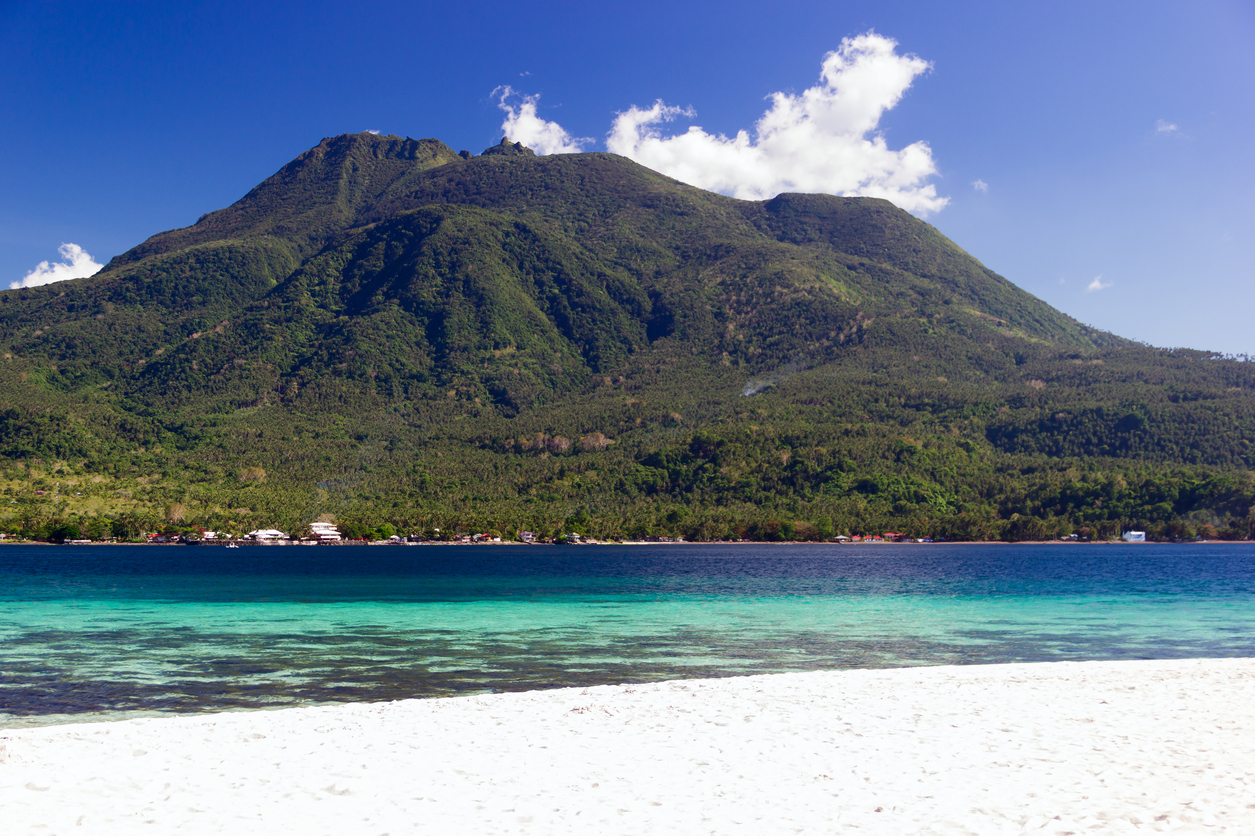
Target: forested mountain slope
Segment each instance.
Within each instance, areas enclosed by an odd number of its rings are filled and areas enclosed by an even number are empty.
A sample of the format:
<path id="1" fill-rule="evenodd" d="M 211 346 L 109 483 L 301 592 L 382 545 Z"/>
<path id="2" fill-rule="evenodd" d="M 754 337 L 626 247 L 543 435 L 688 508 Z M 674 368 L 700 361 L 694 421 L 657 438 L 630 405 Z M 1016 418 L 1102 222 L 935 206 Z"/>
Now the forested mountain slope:
<path id="1" fill-rule="evenodd" d="M 6 397 L 0 439 L 13 528 L 32 530 L 105 516 L 140 524 L 298 525 L 326 513 L 363 524 L 554 528 L 776 537 L 907 526 L 957 537 L 1013 536 L 1137 524 L 1168 531 L 1249 530 L 1255 433 L 1252 366 L 1199 352 L 1157 350 L 1088 328 L 994 274 L 927 224 L 879 199 L 786 194 L 764 202 L 740 201 L 692 188 L 612 154 L 539 156 L 507 143 L 474 157 L 433 141 L 361 134 L 325 139 L 226 209 L 209 213 L 191 227 L 155 235 L 90 278 L 0 294 L 0 389 Z"/>

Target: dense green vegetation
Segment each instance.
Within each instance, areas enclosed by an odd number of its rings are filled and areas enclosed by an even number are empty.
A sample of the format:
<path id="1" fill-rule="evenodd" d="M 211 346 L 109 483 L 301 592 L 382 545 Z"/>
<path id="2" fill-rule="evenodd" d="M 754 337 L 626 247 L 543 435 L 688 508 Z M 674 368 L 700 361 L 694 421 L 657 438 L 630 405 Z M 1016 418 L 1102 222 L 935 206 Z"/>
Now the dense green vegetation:
<path id="1" fill-rule="evenodd" d="M 613 155 L 457 154 L 439 142 L 352 134 L 323 141 L 229 208 L 206 215 L 195 226 L 156 235 L 88 279 L 0 294 L 0 529 L 45 538 L 122 536 L 165 528 L 292 528 L 326 516 L 353 530 L 582 531 L 597 535 L 812 539 L 889 530 L 962 539 L 1112 536 L 1131 526 L 1163 538 L 1250 537 L 1255 519 L 1255 366 L 1201 352 L 1154 349 L 1085 327 L 987 270 L 933 228 L 882 200 L 795 194 L 749 203 L 693 189 Z"/>

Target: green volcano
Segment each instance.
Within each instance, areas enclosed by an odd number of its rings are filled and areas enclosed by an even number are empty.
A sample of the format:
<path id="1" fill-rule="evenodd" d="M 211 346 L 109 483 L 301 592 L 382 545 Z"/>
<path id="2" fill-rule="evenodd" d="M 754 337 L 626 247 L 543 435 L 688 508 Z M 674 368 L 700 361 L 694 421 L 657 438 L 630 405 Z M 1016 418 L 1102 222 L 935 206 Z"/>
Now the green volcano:
<path id="1" fill-rule="evenodd" d="M 508 141 L 476 157 L 430 140 L 359 134 L 325 139 L 227 208 L 205 215 L 193 226 L 155 235 L 88 279 L 0 293 L 0 459 L 10 512 L 0 525 L 29 532 L 126 518 L 123 528 L 296 526 L 328 513 L 351 525 L 511 530 L 581 528 L 597 534 L 806 538 L 891 529 L 962 538 L 1049 536 L 1089 530 L 1093 537 L 1140 525 L 1163 537 L 1249 533 L 1255 432 L 1255 368 L 1203 352 L 1158 350 L 1088 328 L 996 275 L 927 224 L 881 199 L 792 194 L 753 203 L 704 192 L 608 153 L 540 157 Z"/>

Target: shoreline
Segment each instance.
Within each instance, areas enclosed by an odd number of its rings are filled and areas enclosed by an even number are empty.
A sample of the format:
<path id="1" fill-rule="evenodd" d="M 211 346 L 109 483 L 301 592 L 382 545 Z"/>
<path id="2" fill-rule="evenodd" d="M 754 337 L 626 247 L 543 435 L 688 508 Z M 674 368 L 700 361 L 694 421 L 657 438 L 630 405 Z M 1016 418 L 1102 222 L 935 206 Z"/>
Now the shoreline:
<path id="1" fill-rule="evenodd" d="M 1029 546 L 1044 545 L 1067 546 L 1113 545 L 1122 546 L 1166 545 L 1170 546 L 1255 544 L 1255 540 L 1199 540 L 1131 542 L 1116 540 L 1064 540 L 1007 541 L 999 540 L 969 541 L 952 540 L 923 542 L 907 541 L 834 542 L 830 541 L 692 541 L 686 540 L 665 542 L 647 541 L 598 541 L 591 543 L 561 544 L 566 547 L 609 546 L 777 546 L 784 547 L 817 546 L 847 547 L 858 546 Z M 84 547 L 131 546 L 137 547 L 158 546 L 275 546 L 370 546 L 374 547 L 387 546 L 552 546 L 560 544 L 514 541 L 469 543 L 445 541 L 404 542 L 360 541 L 319 542 L 307 541 L 257 542 L 241 540 L 226 540 L 209 543 L 149 542 L 112 542 L 104 541 L 55 543 L 31 540 L 0 539 L 0 548 L 6 545 L 23 546 Z"/>
<path id="2" fill-rule="evenodd" d="M 323 832 L 600 833 L 678 832 L 1059 833 L 1185 832 L 1244 833 L 1255 830 L 1255 658 L 912 667 L 766 675 L 347 705 L 151 718 L 0 731 L 0 801 L 13 832 L 126 832 L 152 823 L 159 832 Z"/>

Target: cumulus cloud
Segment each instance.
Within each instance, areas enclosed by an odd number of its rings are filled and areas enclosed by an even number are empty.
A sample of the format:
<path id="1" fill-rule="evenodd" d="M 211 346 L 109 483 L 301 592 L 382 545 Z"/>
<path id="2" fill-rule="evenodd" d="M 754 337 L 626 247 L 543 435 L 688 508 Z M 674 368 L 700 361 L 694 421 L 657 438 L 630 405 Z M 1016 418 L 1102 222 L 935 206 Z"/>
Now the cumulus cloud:
<path id="1" fill-rule="evenodd" d="M 62 243 L 58 249 L 63 261 L 58 263 L 42 261 L 32 270 L 26 274 L 22 280 L 10 283 L 9 289 L 29 288 L 66 280 L 88 277 L 102 269 L 103 265 L 97 262 L 76 243 Z"/>
<path id="2" fill-rule="evenodd" d="M 1156 131 L 1159 133 L 1171 133 L 1179 131 L 1179 126 L 1163 119 L 1159 119 L 1156 123 Z"/>
<path id="3" fill-rule="evenodd" d="M 989 185 L 981 179 L 978 179 L 972 182 L 972 185 L 975 190 L 982 193 L 987 193 L 989 189 Z"/>
<path id="4" fill-rule="evenodd" d="M 778 92 L 768 97 L 771 104 L 751 130 L 741 130 L 733 137 L 711 134 L 696 125 L 677 135 L 664 135 L 661 126 L 681 118 L 694 118 L 696 111 L 656 101 L 649 108 L 635 106 L 617 114 L 606 140 L 606 149 L 698 187 L 746 199 L 765 199 L 787 191 L 887 198 L 904 209 L 923 215 L 942 209 L 948 203 L 927 180 L 937 173 L 929 145 L 922 140 L 893 151 L 877 129 L 883 114 L 897 105 L 916 77 L 932 69 L 930 63 L 913 55 L 898 55 L 896 41 L 870 32 L 842 40 L 840 47 L 823 58 L 819 83 L 797 94 Z M 537 113 L 538 96 L 522 94 L 507 85 L 493 92 L 506 116 L 501 126 L 506 136 L 544 154 L 580 152 L 594 140 L 574 137 L 557 123 L 543 119 Z M 988 186 L 976 181 L 978 191 Z"/>
<path id="5" fill-rule="evenodd" d="M 501 125 L 504 135 L 514 142 L 519 142 L 540 154 L 579 153 L 593 139 L 574 137 L 557 123 L 543 119 L 537 113 L 538 95 L 522 95 L 508 85 L 494 90 L 493 95 L 499 95 L 498 106 L 507 114 Z"/>
<path id="6" fill-rule="evenodd" d="M 1086 287 L 1086 292 L 1093 292 L 1102 290 L 1112 286 L 1111 282 L 1103 282 L 1101 274 L 1093 279 Z"/>
<path id="7" fill-rule="evenodd" d="M 797 94 L 778 92 L 769 97 L 771 105 L 750 131 L 741 130 L 733 137 L 710 134 L 697 125 L 678 135 L 664 136 L 659 126 L 694 112 L 657 101 L 649 108 L 634 107 L 618 114 L 607 140 L 607 149 L 693 185 L 745 199 L 763 199 L 788 191 L 883 197 L 910 211 L 925 214 L 942 209 L 949 199 L 937 196 L 934 186 L 924 182 L 937 172 L 928 144 L 920 140 L 900 150 L 891 150 L 877 128 L 883 113 L 897 105 L 916 77 L 931 69 L 931 64 L 913 55 L 898 55 L 894 40 L 870 32 L 842 40 L 838 49 L 824 56 L 819 83 Z"/>

